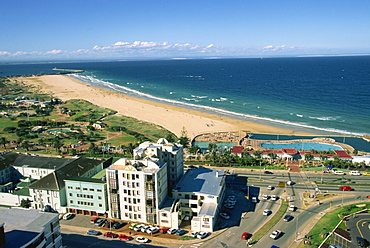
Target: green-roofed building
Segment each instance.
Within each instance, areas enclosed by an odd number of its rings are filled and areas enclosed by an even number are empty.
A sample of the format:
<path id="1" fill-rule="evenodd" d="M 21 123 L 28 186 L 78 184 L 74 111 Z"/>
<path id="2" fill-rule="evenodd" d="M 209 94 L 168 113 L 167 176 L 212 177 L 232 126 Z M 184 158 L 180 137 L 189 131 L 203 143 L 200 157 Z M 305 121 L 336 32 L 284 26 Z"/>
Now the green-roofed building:
<path id="1" fill-rule="evenodd" d="M 77 214 L 90 215 L 92 216 L 105 214 L 108 210 L 108 204 L 106 187 L 106 183 L 104 177 L 96 178 L 89 178 L 75 177 L 64 180 L 65 184 L 67 203 L 67 212 Z M 104 172 L 106 170 L 101 170 Z"/>

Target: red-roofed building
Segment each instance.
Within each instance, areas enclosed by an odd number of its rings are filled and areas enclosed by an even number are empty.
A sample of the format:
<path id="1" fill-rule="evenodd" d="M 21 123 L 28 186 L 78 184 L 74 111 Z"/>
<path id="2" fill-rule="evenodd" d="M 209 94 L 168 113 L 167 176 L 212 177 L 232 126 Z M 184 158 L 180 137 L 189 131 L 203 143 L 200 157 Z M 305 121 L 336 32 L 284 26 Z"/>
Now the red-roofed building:
<path id="1" fill-rule="evenodd" d="M 231 151 L 231 154 L 235 154 L 239 156 L 240 158 L 242 155 L 242 151 L 243 153 L 244 147 L 242 146 L 234 146 Z"/>
<path id="2" fill-rule="evenodd" d="M 351 160 L 353 159 L 352 156 L 349 155 L 346 151 L 342 150 L 334 150 L 335 154 L 339 156 L 341 159 L 346 160 Z"/>

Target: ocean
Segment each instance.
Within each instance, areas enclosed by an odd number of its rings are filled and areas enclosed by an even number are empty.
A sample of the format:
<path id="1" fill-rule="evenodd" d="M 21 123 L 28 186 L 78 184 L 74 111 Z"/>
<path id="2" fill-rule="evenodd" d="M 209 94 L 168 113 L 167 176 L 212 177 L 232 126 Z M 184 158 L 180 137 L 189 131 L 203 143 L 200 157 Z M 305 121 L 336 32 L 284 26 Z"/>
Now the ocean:
<path id="1" fill-rule="evenodd" d="M 80 69 L 86 72 L 70 74 L 74 77 L 93 85 L 140 97 L 201 110 L 272 125 L 293 127 L 299 129 L 311 130 L 316 133 L 357 136 L 370 135 L 370 56 L 345 56 L 341 57 L 307 57 L 283 58 L 206 59 L 163 60 L 143 61 L 121 61 L 34 63 L 0 63 L 0 76 L 56 73 L 52 68 L 75 69 Z"/>

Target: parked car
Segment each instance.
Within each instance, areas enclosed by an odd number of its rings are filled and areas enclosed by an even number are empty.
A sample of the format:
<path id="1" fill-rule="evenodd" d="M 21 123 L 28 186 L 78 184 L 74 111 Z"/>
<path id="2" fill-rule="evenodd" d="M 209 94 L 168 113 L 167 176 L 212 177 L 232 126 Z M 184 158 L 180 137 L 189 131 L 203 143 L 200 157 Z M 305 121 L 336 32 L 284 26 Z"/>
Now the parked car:
<path id="1" fill-rule="evenodd" d="M 72 218 L 74 215 L 71 213 L 67 213 L 63 216 L 63 220 L 67 220 Z"/>
<path id="2" fill-rule="evenodd" d="M 344 191 L 350 191 L 354 189 L 350 187 L 352 186 L 341 186 L 340 185 L 339 190 Z"/>
<path id="3" fill-rule="evenodd" d="M 228 204 L 224 204 L 224 207 L 228 209 L 233 209 L 234 207 L 234 205 L 230 204 L 226 203 Z"/>
<path id="4" fill-rule="evenodd" d="M 138 225 L 136 225 L 133 230 L 138 232 L 138 231 L 142 230 L 140 229 L 146 225 L 140 224 Z"/>
<path id="5" fill-rule="evenodd" d="M 196 238 L 199 233 L 200 232 L 195 231 L 191 233 L 190 236 Z"/>
<path id="6" fill-rule="evenodd" d="M 104 227 L 109 228 L 113 227 L 113 226 L 115 223 L 115 221 L 106 221 L 104 225 Z"/>
<path id="7" fill-rule="evenodd" d="M 170 228 L 168 227 L 163 227 L 158 231 L 161 233 L 167 233 Z"/>
<path id="8" fill-rule="evenodd" d="M 138 223 L 132 223 L 129 227 L 129 229 L 134 230 L 135 227 L 139 225 Z"/>
<path id="9" fill-rule="evenodd" d="M 118 238 L 119 235 L 111 232 L 108 232 L 104 233 L 105 238 L 106 237 L 113 238 Z"/>
<path id="10" fill-rule="evenodd" d="M 90 235 L 96 235 L 94 236 L 99 235 L 103 234 L 99 231 L 97 231 L 95 230 L 91 229 L 87 231 L 87 234 Z"/>
<path id="11" fill-rule="evenodd" d="M 117 239 L 124 240 L 128 241 L 134 239 L 130 236 L 126 236 L 125 234 L 121 234 L 117 237 L 119 238 Z"/>
<path id="12" fill-rule="evenodd" d="M 285 215 L 284 219 L 283 220 L 287 222 L 291 221 L 294 217 L 291 215 Z"/>
<path id="13" fill-rule="evenodd" d="M 98 220 L 95 222 L 96 227 L 97 226 L 99 226 L 99 227 L 104 225 L 107 220 L 104 218 L 102 218 Z"/>
<path id="14" fill-rule="evenodd" d="M 230 217 L 228 214 L 222 212 L 218 214 L 220 215 L 219 216 L 227 220 L 231 218 Z"/>
<path id="15" fill-rule="evenodd" d="M 273 172 L 269 171 L 264 171 L 264 174 L 273 174 Z"/>
<path id="16" fill-rule="evenodd" d="M 149 230 L 148 228 L 146 232 L 149 234 L 153 234 L 158 233 L 160 229 L 157 227 L 150 227 Z"/>
<path id="17" fill-rule="evenodd" d="M 251 233 L 245 232 L 241 235 L 241 239 L 245 240 L 249 239 L 252 235 Z"/>
<path id="18" fill-rule="evenodd" d="M 175 228 L 171 228 L 166 232 L 169 234 L 175 234 L 177 231 L 177 229 Z"/>
<path id="19" fill-rule="evenodd" d="M 292 181 L 287 181 L 287 185 L 294 185 L 296 183 Z"/>
<path id="20" fill-rule="evenodd" d="M 370 172 L 363 172 L 362 175 L 369 176 L 370 176 Z"/>
<path id="21" fill-rule="evenodd" d="M 274 186 L 269 185 L 267 188 L 269 190 L 274 190 Z"/>
<path id="22" fill-rule="evenodd" d="M 176 235 L 182 236 L 183 235 L 187 232 L 186 231 L 182 229 L 178 229 L 176 232 Z"/>
<path id="23" fill-rule="evenodd" d="M 252 203 L 257 203 L 258 202 L 257 197 L 252 197 L 252 201 L 251 199 Z"/>
<path id="24" fill-rule="evenodd" d="M 146 233 L 148 229 L 152 227 L 153 226 L 147 225 L 145 226 L 143 226 L 140 230 L 140 231 L 145 233 L 145 231 Z"/>
<path id="25" fill-rule="evenodd" d="M 267 200 L 271 197 L 269 195 L 263 195 L 263 200 Z"/>
<path id="26" fill-rule="evenodd" d="M 125 224 L 125 222 L 121 221 L 114 223 L 112 227 L 115 229 L 118 229 L 124 226 Z"/>
<path id="27" fill-rule="evenodd" d="M 197 236 L 198 239 L 202 239 L 206 238 L 209 234 L 208 232 L 199 232 Z"/>
<path id="28" fill-rule="evenodd" d="M 145 243 L 149 242 L 149 239 L 139 236 L 135 239 L 135 240 L 140 243 Z"/>
<path id="29" fill-rule="evenodd" d="M 264 217 L 265 216 L 269 216 L 272 212 L 271 210 L 267 209 L 266 208 L 263 212 Z"/>
<path id="30" fill-rule="evenodd" d="M 96 221 L 100 219 L 100 217 L 94 217 L 89 221 L 92 223 L 96 223 Z"/>

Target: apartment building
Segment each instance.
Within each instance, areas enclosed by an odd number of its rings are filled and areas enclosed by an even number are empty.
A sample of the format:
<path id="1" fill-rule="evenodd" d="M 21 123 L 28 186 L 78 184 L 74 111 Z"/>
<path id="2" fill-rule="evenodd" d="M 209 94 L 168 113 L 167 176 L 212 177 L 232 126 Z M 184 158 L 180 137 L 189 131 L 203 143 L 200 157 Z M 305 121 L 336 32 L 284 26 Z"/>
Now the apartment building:
<path id="1" fill-rule="evenodd" d="M 106 184 L 105 180 L 93 178 L 74 177 L 64 180 L 67 200 L 67 208 L 66 212 L 77 214 L 90 215 L 100 215 L 105 214 L 108 210 L 108 201 L 107 197 Z"/>
<path id="2" fill-rule="evenodd" d="M 133 221 L 147 223 L 158 224 L 158 211 L 159 207 L 166 197 L 168 192 L 167 179 L 167 163 L 157 161 L 153 161 L 151 157 L 140 160 L 136 160 L 120 159 L 106 169 L 106 175 L 108 192 L 109 212 L 109 217 L 113 218 L 117 218 L 128 221 Z"/>
<path id="3" fill-rule="evenodd" d="M 27 248 L 31 247 L 36 248 L 57 248 L 62 247 L 62 237 L 60 233 L 60 228 L 58 214 L 41 212 L 36 210 L 30 209 L 6 208 L 0 208 L 0 247 L 12 247 Z"/>
<path id="4" fill-rule="evenodd" d="M 159 225 L 177 228 L 184 221 L 190 221 L 192 231 L 204 231 L 213 232 L 219 212 L 222 206 L 222 202 L 225 192 L 225 176 L 223 170 L 215 170 L 202 167 L 193 169 L 189 169 L 173 190 L 173 199 L 169 198 L 161 207 L 159 211 Z"/>
<path id="5" fill-rule="evenodd" d="M 144 142 L 134 149 L 133 153 L 134 159 L 142 159 L 146 157 L 150 157 L 154 161 L 163 162 L 167 163 L 167 177 L 168 188 L 171 189 L 174 187 L 184 174 L 183 148 L 184 147 L 180 144 L 169 143 L 166 139 L 161 138 L 156 142 L 158 143 L 148 142 L 150 141 Z M 168 194 L 171 194 L 171 190 L 169 190 Z"/>

